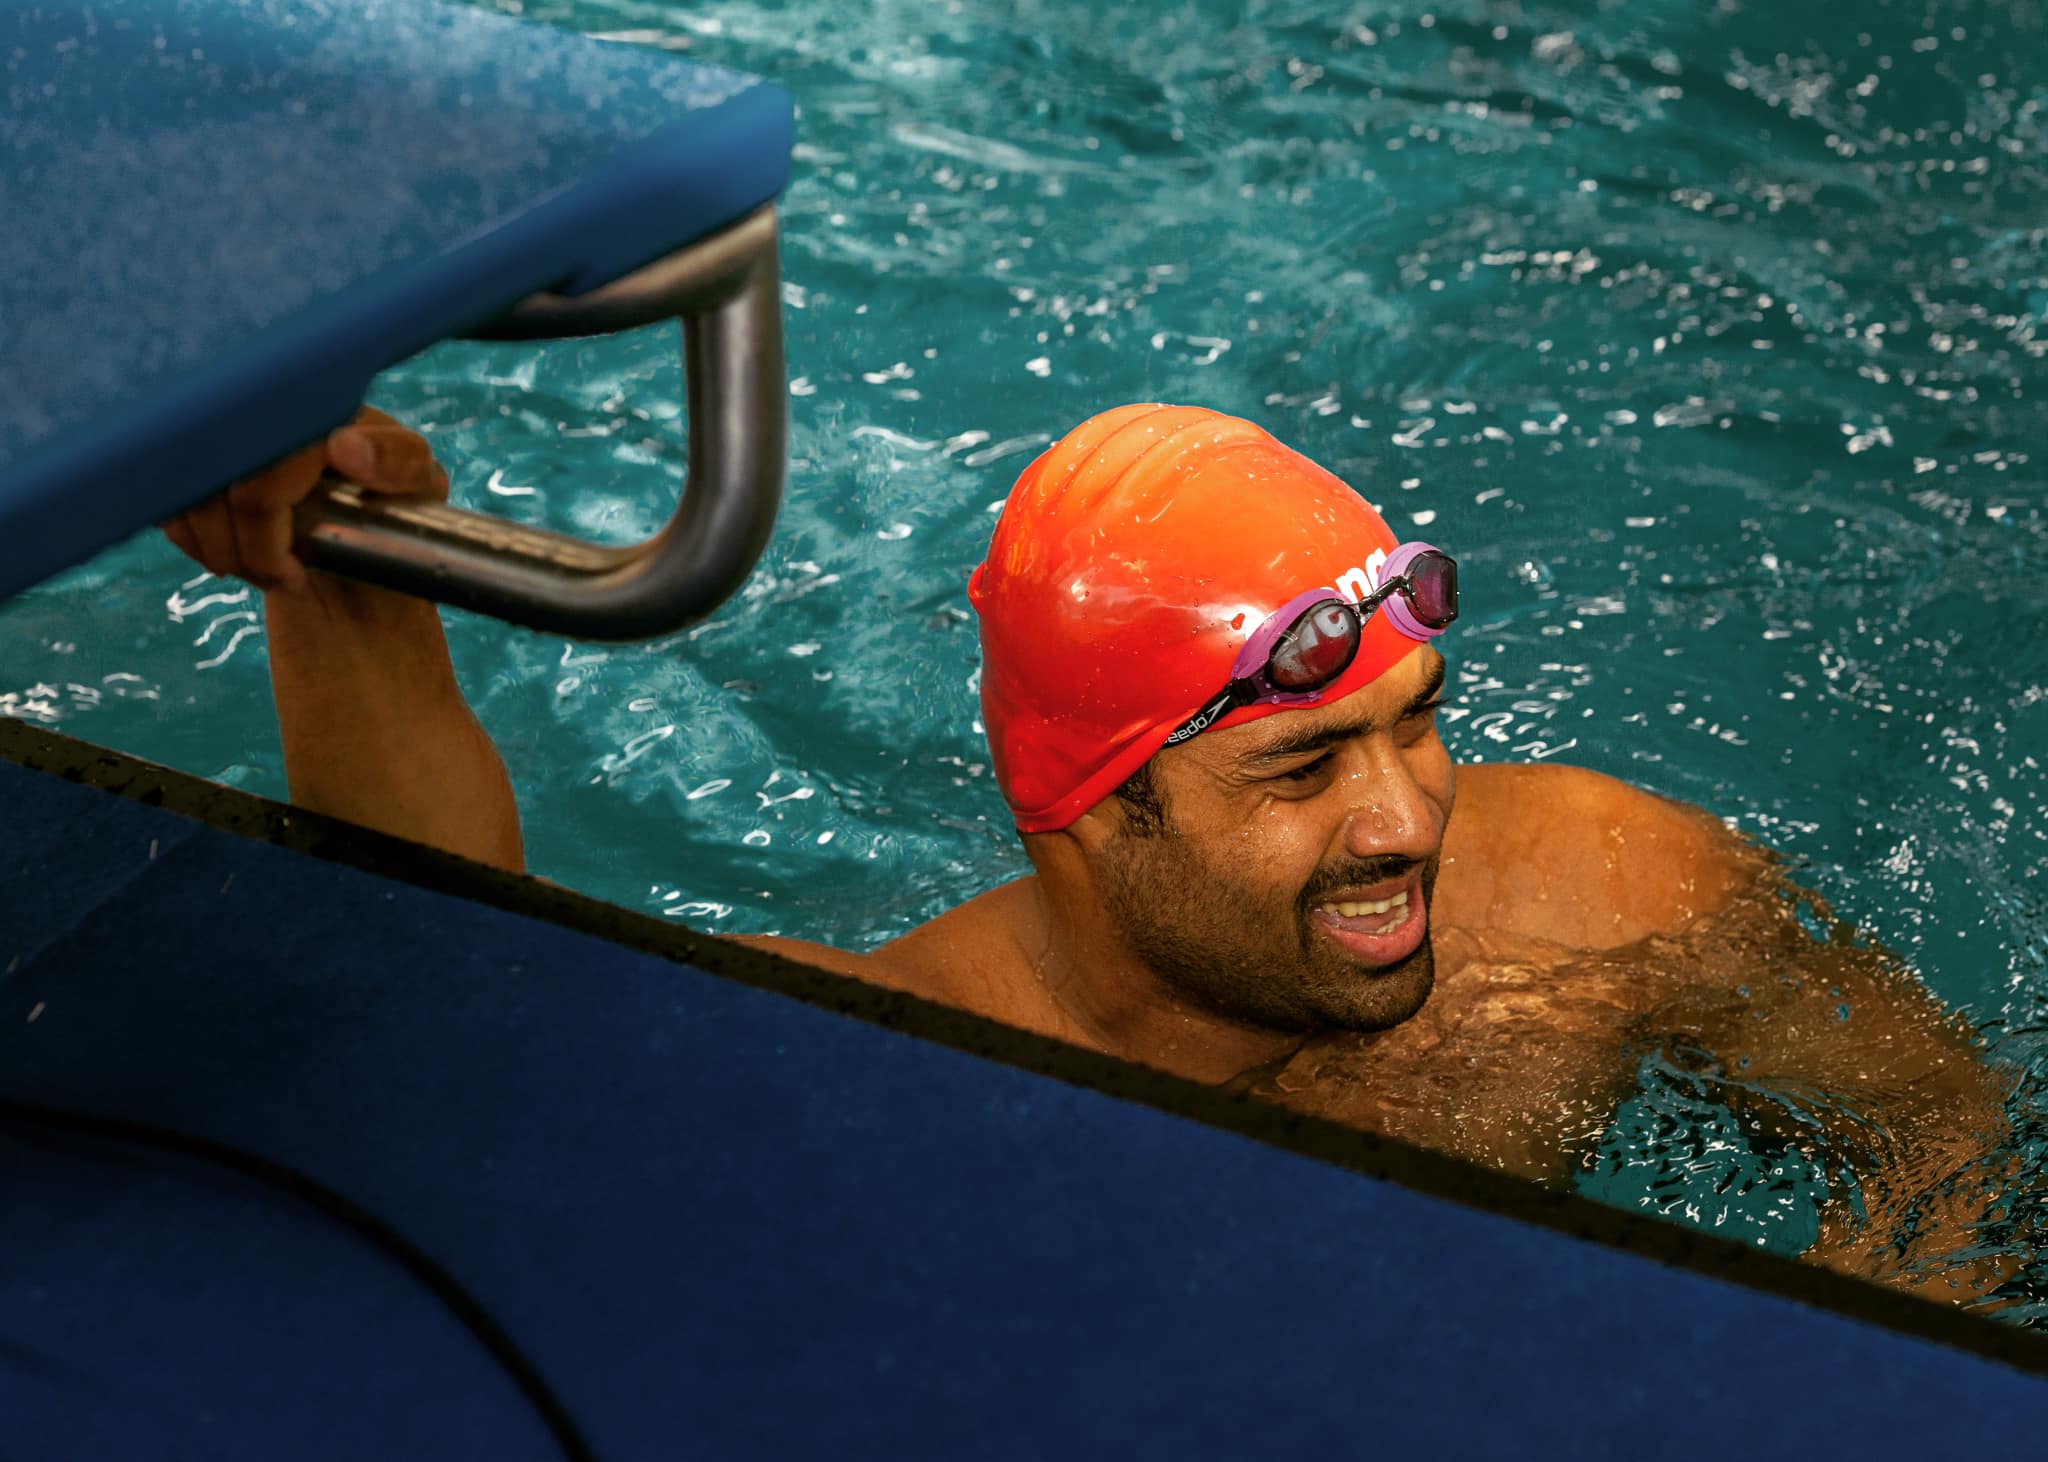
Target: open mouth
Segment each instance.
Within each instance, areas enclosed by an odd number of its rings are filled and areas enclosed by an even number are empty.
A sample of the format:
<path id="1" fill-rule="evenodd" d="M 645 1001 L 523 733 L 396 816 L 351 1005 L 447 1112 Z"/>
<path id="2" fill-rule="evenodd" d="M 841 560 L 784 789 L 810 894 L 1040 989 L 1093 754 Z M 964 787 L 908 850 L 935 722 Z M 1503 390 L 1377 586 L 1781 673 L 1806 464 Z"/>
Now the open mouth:
<path id="1" fill-rule="evenodd" d="M 1372 965 L 1388 965 L 1404 959 L 1416 951 L 1427 932 L 1427 914 L 1419 871 L 1400 884 L 1347 891 L 1339 898 L 1325 900 L 1312 909 L 1312 917 L 1325 934 L 1356 959 Z"/>

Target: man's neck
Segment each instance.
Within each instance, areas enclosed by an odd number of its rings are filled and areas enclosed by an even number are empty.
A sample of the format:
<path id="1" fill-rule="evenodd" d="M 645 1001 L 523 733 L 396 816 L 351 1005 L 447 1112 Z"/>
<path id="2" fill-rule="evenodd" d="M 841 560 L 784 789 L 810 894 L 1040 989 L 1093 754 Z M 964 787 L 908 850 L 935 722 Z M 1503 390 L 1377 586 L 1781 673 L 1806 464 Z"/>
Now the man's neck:
<path id="1" fill-rule="evenodd" d="M 1043 870 L 1032 880 L 1035 916 L 1023 950 L 1048 1012 L 1053 1033 L 1118 1057 L 1208 1084 L 1217 1084 L 1291 1054 L 1306 1038 L 1300 1034 L 1237 1023 L 1180 998 L 1135 956 L 1103 918 L 1099 900 L 1056 887 Z"/>

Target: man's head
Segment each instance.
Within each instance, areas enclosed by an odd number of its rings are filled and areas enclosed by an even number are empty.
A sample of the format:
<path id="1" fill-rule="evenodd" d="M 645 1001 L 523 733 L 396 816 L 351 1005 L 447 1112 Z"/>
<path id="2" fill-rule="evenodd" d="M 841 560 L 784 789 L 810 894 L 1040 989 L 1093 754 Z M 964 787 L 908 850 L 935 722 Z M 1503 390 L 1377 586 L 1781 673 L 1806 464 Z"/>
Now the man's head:
<path id="1" fill-rule="evenodd" d="M 1410 600 L 1358 620 L 1327 608 L 1316 622 L 1348 650 L 1316 669 L 1315 633 L 1280 635 L 1305 601 L 1366 599 L 1405 552 L 1377 513 L 1343 482 L 1248 423 L 1199 409 L 1140 405 L 1105 413 L 1080 426 L 1030 466 L 1014 488 L 969 594 L 982 618 L 984 716 L 998 780 L 1040 869 L 1053 842 L 1087 869 L 1103 913 L 1128 952 L 1183 998 L 1229 1018 L 1280 1029 L 1379 1028 L 1409 1017 L 1427 995 L 1432 972 L 1424 913 L 1452 795 L 1451 769 L 1430 713 L 1444 671 Z"/>

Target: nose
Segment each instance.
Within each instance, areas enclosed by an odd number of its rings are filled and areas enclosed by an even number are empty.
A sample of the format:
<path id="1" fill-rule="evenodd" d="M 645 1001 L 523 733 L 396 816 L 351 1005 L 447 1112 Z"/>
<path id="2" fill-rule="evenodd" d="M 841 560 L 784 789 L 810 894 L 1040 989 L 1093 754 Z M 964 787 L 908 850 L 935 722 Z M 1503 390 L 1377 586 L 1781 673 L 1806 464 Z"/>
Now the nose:
<path id="1" fill-rule="evenodd" d="M 1346 811 L 1340 834 L 1344 852 L 1355 859 L 1400 857 L 1420 862 L 1434 856 L 1441 847 L 1446 811 L 1396 748 L 1387 746 L 1378 748 L 1361 748 L 1345 779 Z"/>

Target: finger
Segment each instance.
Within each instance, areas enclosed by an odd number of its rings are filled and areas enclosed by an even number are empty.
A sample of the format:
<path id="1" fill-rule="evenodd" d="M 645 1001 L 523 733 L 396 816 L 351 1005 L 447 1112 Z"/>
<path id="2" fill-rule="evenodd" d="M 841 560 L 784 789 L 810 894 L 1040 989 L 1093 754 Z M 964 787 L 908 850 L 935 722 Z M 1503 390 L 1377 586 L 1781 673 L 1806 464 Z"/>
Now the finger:
<path id="1" fill-rule="evenodd" d="M 305 569 L 292 551 L 293 524 L 290 495 L 283 489 L 291 485 L 273 482 L 267 492 L 262 483 L 248 482 L 231 489 L 226 496 L 227 511 L 243 575 L 265 589 L 297 589 L 305 583 Z"/>
<path id="2" fill-rule="evenodd" d="M 196 562 L 200 557 L 198 541 L 182 514 L 161 525 L 162 530 L 177 549 Z"/>
<path id="3" fill-rule="evenodd" d="M 290 508 L 314 488 L 326 465 L 324 443 L 316 441 L 242 479 L 215 498 L 194 507 L 159 526 L 178 549 L 217 576 L 243 576 L 266 588 L 303 583 L 303 568 L 289 554 Z"/>
<path id="4" fill-rule="evenodd" d="M 446 498 L 449 478 L 423 436 L 394 422 L 356 424 L 340 429 L 329 438 L 328 459 L 351 480 L 372 491 Z"/>
<path id="5" fill-rule="evenodd" d="M 198 543 L 200 563 L 216 576 L 227 577 L 236 575 L 240 570 L 235 556 L 233 535 L 226 513 L 217 501 L 204 504 L 187 512 L 185 519 Z"/>
<path id="6" fill-rule="evenodd" d="M 354 480 L 374 491 L 445 496 L 449 479 L 423 436 L 387 418 L 382 421 L 364 421 L 338 431 L 330 441 L 330 459 Z"/>

